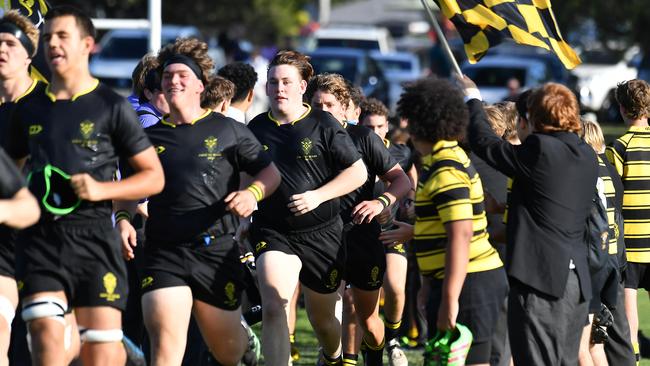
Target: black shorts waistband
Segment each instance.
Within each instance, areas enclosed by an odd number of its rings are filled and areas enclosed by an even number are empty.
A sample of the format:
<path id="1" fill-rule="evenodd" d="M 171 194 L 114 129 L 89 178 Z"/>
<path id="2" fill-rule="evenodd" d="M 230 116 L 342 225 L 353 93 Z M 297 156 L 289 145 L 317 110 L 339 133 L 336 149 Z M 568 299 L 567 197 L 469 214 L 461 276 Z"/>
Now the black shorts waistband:
<path id="1" fill-rule="evenodd" d="M 297 235 L 311 233 L 320 231 L 338 223 L 338 224 L 342 225 L 341 219 L 338 215 L 325 222 L 312 226 L 304 228 L 296 229 L 287 229 L 285 225 L 285 227 L 279 227 L 279 226 L 266 223 L 262 220 L 253 220 L 252 226 L 258 228 L 266 228 L 274 230 L 285 235 Z"/>
<path id="2" fill-rule="evenodd" d="M 92 228 L 101 229 L 111 229 L 114 227 L 113 222 L 111 218 L 83 219 L 66 219 L 65 217 L 48 215 L 42 215 L 42 216 L 38 223 L 40 225 L 52 225 L 68 227 L 83 228 L 94 229 Z"/>

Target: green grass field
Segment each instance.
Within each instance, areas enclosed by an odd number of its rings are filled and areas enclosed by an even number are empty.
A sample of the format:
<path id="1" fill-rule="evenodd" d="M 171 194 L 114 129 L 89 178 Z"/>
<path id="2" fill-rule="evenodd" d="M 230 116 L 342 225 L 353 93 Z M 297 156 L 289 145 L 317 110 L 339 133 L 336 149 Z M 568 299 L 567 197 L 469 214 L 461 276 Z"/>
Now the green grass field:
<path id="1" fill-rule="evenodd" d="M 296 334 L 296 340 L 301 356 L 300 360 L 293 365 L 307 365 L 312 366 L 316 364 L 318 349 L 318 344 L 304 311 L 304 309 L 299 310 Z M 650 335 L 650 301 L 648 297 L 648 293 L 644 291 L 640 291 L 639 302 L 640 328 L 646 336 Z M 422 365 L 422 358 L 421 351 L 406 351 L 407 355 L 411 365 L 415 366 Z M 646 359 L 641 362 L 641 366 L 650 366 L 650 359 Z"/>

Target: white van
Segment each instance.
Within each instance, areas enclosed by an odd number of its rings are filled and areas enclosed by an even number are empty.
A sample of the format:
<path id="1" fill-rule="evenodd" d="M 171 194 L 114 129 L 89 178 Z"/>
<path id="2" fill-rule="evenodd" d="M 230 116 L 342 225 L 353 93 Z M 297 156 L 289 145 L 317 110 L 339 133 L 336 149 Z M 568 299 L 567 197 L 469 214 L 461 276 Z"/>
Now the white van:
<path id="1" fill-rule="evenodd" d="M 395 48 L 393 40 L 387 29 L 382 27 L 355 26 L 351 25 L 332 25 L 332 26 L 321 28 L 315 31 L 309 48 L 313 49 L 326 47 L 349 48 L 359 49 L 369 51 L 374 50 L 383 53 L 395 52 Z"/>

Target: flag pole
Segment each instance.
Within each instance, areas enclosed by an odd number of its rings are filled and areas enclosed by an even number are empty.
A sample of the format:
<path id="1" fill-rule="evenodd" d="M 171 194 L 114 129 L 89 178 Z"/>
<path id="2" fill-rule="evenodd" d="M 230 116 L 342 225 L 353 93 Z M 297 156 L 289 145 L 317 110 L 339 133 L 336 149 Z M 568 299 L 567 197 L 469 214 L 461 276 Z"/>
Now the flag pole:
<path id="1" fill-rule="evenodd" d="M 444 52 L 451 64 L 455 72 L 460 76 L 462 76 L 462 72 L 454 56 L 444 35 L 443 32 L 426 0 L 420 0 L 428 14 L 430 21 L 433 26 L 439 42 L 442 46 Z"/>

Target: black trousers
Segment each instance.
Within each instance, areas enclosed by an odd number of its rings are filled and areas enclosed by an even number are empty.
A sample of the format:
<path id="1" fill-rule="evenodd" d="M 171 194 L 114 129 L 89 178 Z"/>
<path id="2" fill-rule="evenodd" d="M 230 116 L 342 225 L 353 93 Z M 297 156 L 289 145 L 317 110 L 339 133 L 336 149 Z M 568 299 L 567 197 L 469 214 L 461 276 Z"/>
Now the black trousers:
<path id="1" fill-rule="evenodd" d="M 636 365 L 636 360 L 631 342 L 630 331 L 628 320 L 626 316 L 624 304 L 624 283 L 619 281 L 618 288 L 618 293 L 616 307 L 610 308 L 614 320 L 612 326 L 608 328 L 608 341 L 605 345 L 605 352 L 607 359 L 609 365 L 632 366 Z"/>
<path id="2" fill-rule="evenodd" d="M 514 279 L 509 282 L 511 286 L 508 301 L 508 328 L 512 353 L 515 365 L 539 366 L 574 366 L 578 364 L 578 354 L 581 334 L 584 326 L 588 324 L 588 302 L 581 299 L 580 289 L 578 277 L 575 271 L 570 271 L 565 291 L 562 298 L 558 299 L 540 292 Z"/>

